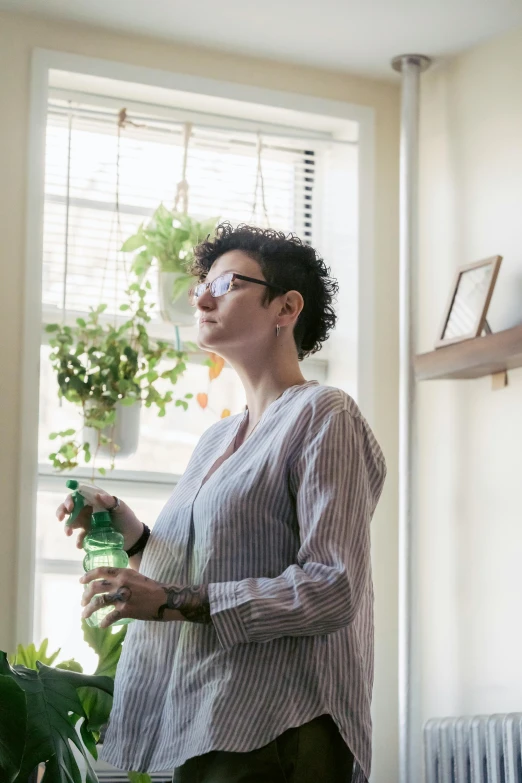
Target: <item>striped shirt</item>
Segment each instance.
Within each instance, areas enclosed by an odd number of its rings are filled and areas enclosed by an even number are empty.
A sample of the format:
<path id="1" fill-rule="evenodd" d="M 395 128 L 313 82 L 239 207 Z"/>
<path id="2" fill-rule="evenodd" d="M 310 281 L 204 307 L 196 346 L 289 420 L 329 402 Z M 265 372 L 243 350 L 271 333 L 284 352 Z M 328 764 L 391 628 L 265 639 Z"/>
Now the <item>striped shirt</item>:
<path id="1" fill-rule="evenodd" d="M 371 757 L 371 727 L 370 706 L 373 677 L 373 594 L 370 559 L 370 522 L 383 486 L 386 470 L 382 452 L 355 402 L 341 390 L 312 381 L 289 388 L 265 409 L 255 432 L 212 473 L 211 468 L 229 449 L 247 412 L 218 421 L 201 437 L 184 474 L 159 517 L 143 556 L 140 572 L 163 583 L 208 584 L 212 624 L 137 621 L 130 625 L 117 670 L 113 708 L 101 758 L 123 770 L 164 771 L 181 765 L 189 758 L 217 750 L 245 752 L 264 746 L 286 730 L 330 713 L 354 756 L 354 783 L 369 778 Z"/>

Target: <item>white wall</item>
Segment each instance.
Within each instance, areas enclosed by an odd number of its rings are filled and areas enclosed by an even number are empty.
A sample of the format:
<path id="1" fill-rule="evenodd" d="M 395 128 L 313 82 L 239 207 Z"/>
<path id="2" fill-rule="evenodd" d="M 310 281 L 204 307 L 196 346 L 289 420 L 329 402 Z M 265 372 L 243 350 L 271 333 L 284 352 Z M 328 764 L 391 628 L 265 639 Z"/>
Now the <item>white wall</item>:
<path id="1" fill-rule="evenodd" d="M 429 717 L 522 710 L 522 687 L 520 602 L 522 594 L 522 369 L 510 373 L 508 389 L 492 392 L 490 378 L 473 381 L 430 381 L 419 385 L 419 509 L 416 547 L 413 748 L 417 770 L 412 779 L 421 781 L 421 726 Z M 421 112 L 419 351 L 432 350 L 456 267 L 497 253 L 505 256 L 488 318 L 494 331 L 522 323 L 522 30 L 476 49 L 423 76 Z"/>

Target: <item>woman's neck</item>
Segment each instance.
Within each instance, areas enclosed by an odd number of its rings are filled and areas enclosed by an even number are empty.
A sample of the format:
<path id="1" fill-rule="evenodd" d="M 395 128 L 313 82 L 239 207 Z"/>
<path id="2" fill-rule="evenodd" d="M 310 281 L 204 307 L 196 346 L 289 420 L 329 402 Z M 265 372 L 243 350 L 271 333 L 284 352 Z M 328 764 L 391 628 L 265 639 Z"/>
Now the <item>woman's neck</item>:
<path id="1" fill-rule="evenodd" d="M 298 373 L 277 378 L 273 376 L 257 379 L 254 385 L 251 381 L 242 379 L 247 399 L 248 415 L 247 436 L 257 424 L 264 412 L 270 404 L 276 400 L 290 387 L 303 384 L 306 380 L 298 369 Z"/>
<path id="2" fill-rule="evenodd" d="M 273 402 L 289 387 L 307 382 L 302 373 L 295 346 L 293 341 L 287 345 L 280 343 L 268 353 L 260 350 L 252 350 L 247 354 L 225 357 L 239 376 L 245 391 L 248 413 L 248 432 L 252 431 L 268 406 Z"/>

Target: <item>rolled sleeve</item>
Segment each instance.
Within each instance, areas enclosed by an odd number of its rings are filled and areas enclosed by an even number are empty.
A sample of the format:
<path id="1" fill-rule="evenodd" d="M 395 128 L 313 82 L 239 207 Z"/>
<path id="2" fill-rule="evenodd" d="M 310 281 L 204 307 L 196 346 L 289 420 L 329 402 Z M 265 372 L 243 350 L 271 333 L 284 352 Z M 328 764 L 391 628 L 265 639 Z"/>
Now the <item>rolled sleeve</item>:
<path id="1" fill-rule="evenodd" d="M 383 486 L 386 471 L 382 455 L 362 421 L 344 410 L 332 415 L 308 440 L 290 472 L 290 485 L 294 491 L 300 539 L 297 561 L 276 578 L 256 578 L 210 585 L 209 591 L 212 620 L 222 647 L 230 648 L 239 643 L 268 641 L 283 636 L 300 636 L 332 633 L 353 622 L 370 575 L 370 522 Z"/>
<path id="2" fill-rule="evenodd" d="M 249 642 L 245 626 L 241 617 L 236 594 L 240 582 L 227 582 L 209 584 L 208 591 L 211 615 L 211 619 L 220 643 L 224 649 L 230 649 L 237 644 Z"/>

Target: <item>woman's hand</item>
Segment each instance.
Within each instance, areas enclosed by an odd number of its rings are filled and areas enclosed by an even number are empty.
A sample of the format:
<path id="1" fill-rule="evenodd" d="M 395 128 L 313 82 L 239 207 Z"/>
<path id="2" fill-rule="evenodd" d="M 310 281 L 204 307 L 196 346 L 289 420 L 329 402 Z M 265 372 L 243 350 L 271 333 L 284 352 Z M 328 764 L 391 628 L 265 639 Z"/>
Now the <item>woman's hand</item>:
<path id="1" fill-rule="evenodd" d="M 130 549 L 140 537 L 143 531 L 143 526 L 134 513 L 121 499 L 119 506 L 111 512 L 111 517 L 114 528 L 124 536 L 124 549 Z M 73 535 L 75 529 L 80 529 L 76 544 L 80 550 L 83 546 L 83 541 L 91 526 L 91 516 L 93 512 L 92 506 L 85 505 L 72 524 L 64 526 L 65 534 L 69 536 Z M 56 510 L 56 515 L 59 521 L 63 521 L 67 515 L 72 513 L 74 506 L 73 497 L 69 494 L 65 500 Z M 100 505 L 108 509 L 112 508 L 115 503 L 115 497 L 106 493 L 98 493 L 96 497 Z"/>
<path id="2" fill-rule="evenodd" d="M 207 585 L 192 586 L 168 585 L 160 583 L 130 569 L 122 569 L 107 567 L 101 567 L 88 572 L 81 577 L 80 583 L 90 585 L 85 591 L 81 602 L 85 608 L 81 617 L 86 618 L 101 608 L 113 604 L 115 608 L 102 622 L 100 627 L 107 627 L 116 621 L 125 618 L 161 621 L 187 621 L 210 624 L 210 610 Z"/>

